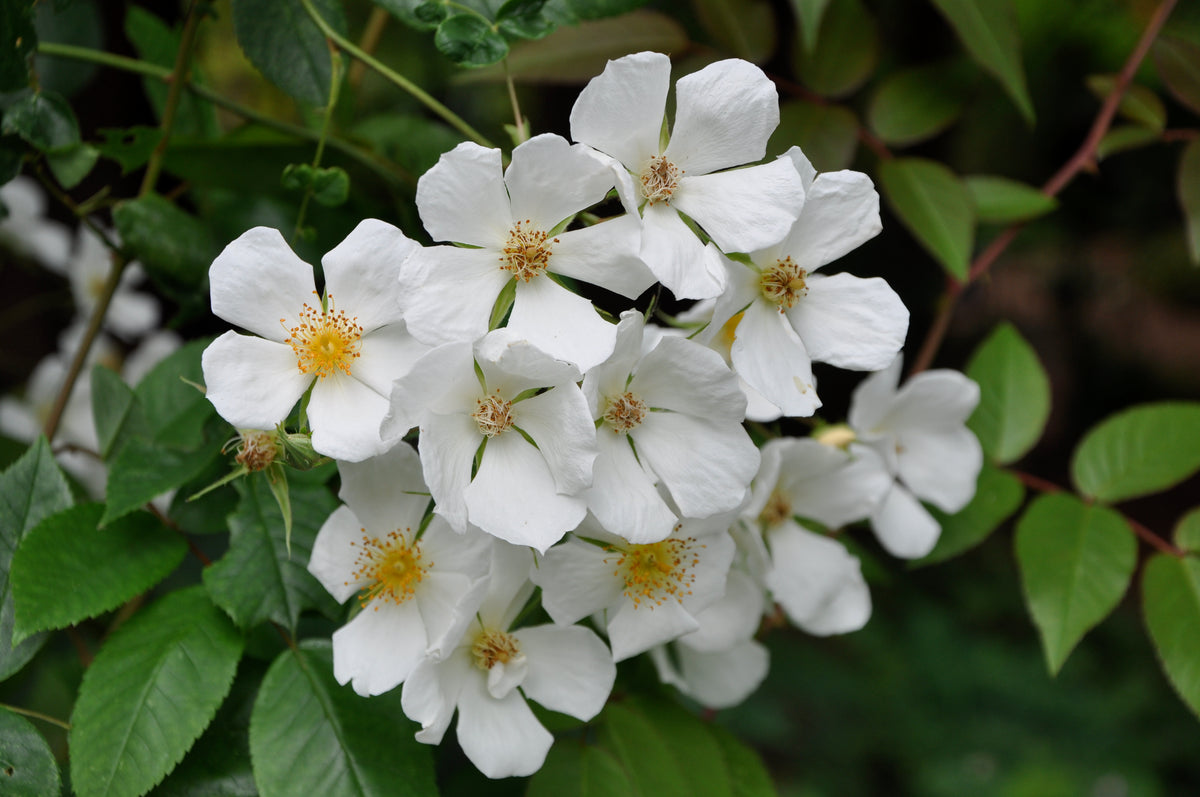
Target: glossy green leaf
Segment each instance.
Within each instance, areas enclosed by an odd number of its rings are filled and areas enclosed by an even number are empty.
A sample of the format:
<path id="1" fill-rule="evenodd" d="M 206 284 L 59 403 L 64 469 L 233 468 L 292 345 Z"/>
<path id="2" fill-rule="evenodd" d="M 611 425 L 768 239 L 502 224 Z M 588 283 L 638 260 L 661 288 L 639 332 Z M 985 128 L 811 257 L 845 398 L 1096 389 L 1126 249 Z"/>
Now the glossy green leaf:
<path id="1" fill-rule="evenodd" d="M 964 182 L 973 200 L 977 218 L 981 222 L 1005 225 L 1030 220 L 1054 211 L 1059 204 L 1056 198 L 1047 196 L 1037 189 L 1020 182 L 997 176 L 974 175 L 964 177 Z"/>
<path id="2" fill-rule="evenodd" d="M 931 507 L 931 512 L 941 527 L 941 533 L 934 548 L 928 555 L 914 563 L 921 566 L 951 559 L 967 551 L 981 543 L 1019 508 L 1024 498 L 1025 490 L 1020 481 L 1010 473 L 985 463 L 978 479 L 975 495 L 967 506 L 952 515 Z"/>
<path id="3" fill-rule="evenodd" d="M 961 180 L 945 166 L 935 161 L 915 158 L 889 159 L 880 164 L 879 177 L 883 192 L 893 210 L 918 241 L 932 254 L 949 274 L 960 280 L 965 279 L 972 251 L 975 227 L 975 217 L 969 193 Z"/>
<path id="4" fill-rule="evenodd" d="M 829 97 L 840 97 L 851 93 L 869 79 L 878 60 L 880 46 L 877 25 L 873 17 L 860 0 L 840 0 L 830 4 L 823 17 L 815 49 L 807 50 L 802 46 L 794 48 L 795 67 L 803 82 L 817 93 Z"/>
<path id="5" fill-rule="evenodd" d="M 1164 490 L 1187 478 L 1200 469 L 1200 402 L 1164 402 L 1138 406 L 1110 416 L 1088 432 L 1073 453 L 1071 468 L 1074 482 L 1081 494 L 1112 503 Z"/>
<path id="6" fill-rule="evenodd" d="M 333 70 L 330 48 L 325 38 L 302 4 L 293 0 L 233 0 L 233 21 L 237 41 L 252 64 L 269 80 L 297 100 L 313 106 L 323 106 L 328 102 Z M 346 29 L 344 14 L 339 0 L 310 0 L 318 14 L 334 29 L 344 33 Z"/>
<path id="7" fill-rule="evenodd" d="M 43 152 L 64 149 L 80 142 L 79 126 L 74 113 L 66 99 L 56 93 L 47 91 L 36 92 L 26 91 L 7 107 L 0 122 L 0 133 L 19 136 L 31 146 Z"/>
<path id="8" fill-rule="evenodd" d="M 138 797 L 160 781 L 179 761 L 211 721 L 231 686 L 244 642 L 228 619 L 210 601 L 201 587 L 193 587 L 168 594 L 136 614 L 107 640 L 85 673 L 70 722 L 71 780 L 80 797 Z"/>
<path id="9" fill-rule="evenodd" d="M 777 42 L 776 29 L 778 25 L 772 5 L 764 0 L 693 0 L 692 6 L 709 36 L 726 52 L 741 59 L 761 64 L 769 59 L 775 51 Z"/>
<path id="10" fill-rule="evenodd" d="M 142 60 L 169 69 L 174 69 L 181 41 L 181 29 L 173 29 L 156 15 L 137 5 L 129 4 L 124 26 L 125 34 Z M 172 129 L 175 134 L 208 138 L 217 136 L 220 131 L 214 106 L 185 91 L 179 101 Z M 146 77 L 142 82 L 145 93 L 160 121 L 165 109 L 170 86 L 165 81 Z M 191 69 L 190 80 L 200 84 L 204 83 L 196 66 Z"/>
<path id="11" fill-rule="evenodd" d="M 99 157 L 99 151 L 90 145 L 82 143 L 76 143 L 63 148 L 50 151 L 46 153 L 46 160 L 49 167 L 56 180 L 65 188 L 70 189 L 76 186 L 91 172 Z"/>
<path id="12" fill-rule="evenodd" d="M 451 60 L 463 66 L 474 67 L 497 63 L 508 54 L 508 45 L 504 37 L 497 32 L 482 18 L 473 14 L 457 14 L 446 19 L 438 26 L 434 39 L 436 47 Z"/>
<path id="13" fill-rule="evenodd" d="M 821 105 L 800 101 L 784 102 L 780 108 L 780 124 L 773 133 L 768 144 L 768 154 L 781 155 L 792 146 L 799 146 L 819 172 L 834 171 L 846 168 L 852 163 L 858 144 L 858 122 L 853 112 L 846 108 L 834 105 Z"/>
<path id="14" fill-rule="evenodd" d="M 1160 98 L 1150 89 L 1138 84 L 1131 84 L 1125 90 L 1118 107 L 1118 113 L 1125 118 L 1144 126 L 1160 131 L 1166 126 L 1166 109 Z M 1091 75 L 1086 80 L 1087 87 L 1099 100 L 1104 101 L 1116 88 L 1116 75 Z"/>
<path id="15" fill-rule="evenodd" d="M 1034 122 L 1034 112 L 1026 81 L 1022 60 L 1016 14 L 1011 0 L 931 0 L 951 25 L 973 59 L 984 69 L 996 77 L 1014 102 L 1027 122 Z"/>
<path id="16" fill-rule="evenodd" d="M 185 450 L 170 448 L 141 437 L 131 437 L 110 463 L 105 512 L 100 522 L 104 526 L 144 505 L 156 497 L 189 481 L 208 467 L 209 463 L 218 456 L 222 445 L 222 441 L 214 441 L 196 450 Z"/>
<path id="17" fill-rule="evenodd" d="M 317 532 L 338 502 L 327 489 L 320 485 L 294 484 L 289 491 L 293 515 L 290 554 L 286 546 L 283 518 L 264 474 L 252 474 L 235 485 L 241 497 L 236 513 L 229 518 L 230 548 L 222 558 L 204 571 L 203 581 L 215 603 L 226 611 L 238 625 L 246 629 L 267 620 L 294 630 L 301 610 L 315 608 L 334 618 L 340 607 L 306 569 Z"/>
<path id="18" fill-rule="evenodd" d="M 298 794 L 297 784 L 303 784 L 302 793 L 330 797 L 435 797 L 437 793 L 433 775 L 431 747 L 417 742 L 413 736 L 417 726 L 404 718 L 399 689 L 367 699 L 356 695 L 349 685 L 339 686 L 332 676 L 332 651 L 328 641 L 306 640 L 295 650 L 284 651 L 275 660 L 264 679 L 250 719 L 250 750 L 256 781 L 263 797 L 278 797 Z"/>
<path id="19" fill-rule="evenodd" d="M 15 611 L 14 642 L 39 631 L 62 628 L 109 611 L 158 583 L 180 564 L 188 549 L 184 540 L 147 512 L 129 515 L 99 529 L 98 524 L 105 508 L 100 504 L 85 504 L 69 508 L 45 519 L 28 533 L 13 556 L 11 574 Z"/>
<path id="20" fill-rule="evenodd" d="M 936 63 L 893 73 L 885 79 L 873 95 L 867 111 L 867 120 L 872 130 L 886 143 L 898 146 L 907 146 L 935 136 L 953 123 L 959 116 L 967 99 L 971 80 L 958 63 Z"/>
<path id="21" fill-rule="evenodd" d="M 1186 235 L 1193 264 L 1200 265 L 1200 139 L 1189 143 L 1185 149 L 1179 164 L 1176 181 L 1178 198 L 1184 214 Z"/>
<path id="22" fill-rule="evenodd" d="M 28 86 L 31 60 L 37 45 L 37 37 L 34 27 L 33 0 L 11 0 L 0 5 L 0 30 L 4 31 L 3 39 L 0 43 L 0 92 L 9 92 L 19 90 Z"/>
<path id="23" fill-rule="evenodd" d="M 547 0 L 506 0 L 496 14 L 496 22 L 501 32 L 514 38 L 538 39 L 547 35 L 555 29 L 555 23 L 542 12 Z"/>
<path id="24" fill-rule="evenodd" d="M 218 251 L 209 231 L 201 221 L 158 194 L 152 193 L 118 204 L 113 212 L 113 219 L 124 245 L 143 266 L 155 283 L 171 294 L 187 294 L 205 290 L 208 268 Z"/>
<path id="25" fill-rule="evenodd" d="M 792 6 L 800 23 L 801 41 L 805 52 L 811 53 L 816 45 L 821 23 L 831 0 L 792 0 Z"/>
<path id="26" fill-rule="evenodd" d="M 734 797 L 775 797 L 776 791 L 764 762 L 755 751 L 743 743 L 731 733 L 719 725 L 711 724 L 707 728 L 719 745 L 725 768 L 728 772 L 733 789 Z"/>
<path id="27" fill-rule="evenodd" d="M 634 788 L 632 793 L 658 797 L 686 797 L 692 793 L 685 775 L 686 762 L 676 760 L 667 743 L 649 718 L 633 707 L 620 702 L 610 702 L 601 714 L 598 741 L 602 747 L 612 752 L 621 764 Z"/>
<path id="28" fill-rule="evenodd" d="M 624 15 L 637 9 L 646 4 L 647 0 L 565 0 L 566 7 L 577 19 L 583 21 L 604 19 Z"/>
<path id="29" fill-rule="evenodd" d="M 1147 563 L 1142 574 L 1142 591 L 1144 619 L 1161 665 L 1177 694 L 1194 713 L 1200 716 L 1200 560 L 1192 556 L 1179 558 L 1157 553 Z"/>
<path id="30" fill-rule="evenodd" d="M 206 338 L 189 342 L 155 365 L 138 384 L 134 391 L 154 439 L 166 445 L 187 448 L 199 446 L 204 441 L 204 427 L 215 414 L 215 410 L 197 385 L 204 383 L 201 362 L 202 353 L 210 341 Z"/>
<path id="31" fill-rule="evenodd" d="M 46 741 L 28 720 L 6 709 L 0 708 L 0 784 L 6 797 L 51 797 L 61 794 L 61 785 L 58 765 Z"/>
<path id="32" fill-rule="evenodd" d="M 96 146 L 101 155 L 117 162 L 121 167 L 122 175 L 145 165 L 161 139 L 162 131 L 158 127 L 133 126 L 125 129 L 106 128 L 99 131 L 105 140 Z"/>
<path id="33" fill-rule="evenodd" d="M 1189 511 L 1177 524 L 1174 531 L 1174 539 L 1177 546 L 1184 550 L 1191 552 L 1200 552 L 1200 506 Z"/>
<path id="34" fill-rule="evenodd" d="M 1011 324 L 1003 321 L 975 351 L 966 369 L 966 375 L 980 386 L 980 403 L 968 420 L 968 426 L 978 437 L 985 453 L 999 464 L 1008 464 L 1021 458 L 1040 438 L 1050 413 L 1051 395 L 1048 377 L 1034 350 Z"/>
<path id="35" fill-rule="evenodd" d="M 97 364 L 92 369 L 90 382 L 92 399 L 92 411 L 101 457 L 106 460 L 129 435 L 146 432 L 146 422 L 139 402 L 133 391 L 115 371 L 105 365 Z"/>
<path id="36" fill-rule="evenodd" d="M 28 533 L 44 519 L 71 506 L 73 501 L 67 480 L 55 462 L 50 447 L 44 437 L 39 437 L 24 454 L 0 475 L 0 681 L 21 669 L 43 644 L 45 636 L 39 635 L 14 646 L 11 641 L 14 624 L 14 606 L 10 570 L 14 552 Z"/>
<path id="37" fill-rule="evenodd" d="M 1105 506 L 1084 503 L 1074 496 L 1060 493 L 1042 495 L 1030 505 L 1018 523 L 1015 544 L 1026 602 L 1040 634 L 1049 671 L 1055 675 L 1084 634 L 1108 615 L 1124 595 L 1136 564 L 1137 546 L 1133 533 L 1120 515 Z"/>
<path id="38" fill-rule="evenodd" d="M 104 21 L 100 8 L 101 0 L 71 0 L 71 3 L 35 2 L 34 24 L 39 42 L 72 45 L 91 49 L 104 50 L 108 44 Z M 56 91 L 67 97 L 76 97 L 93 80 L 100 69 L 100 65 L 39 54 L 33 59 L 39 85 L 44 89 Z"/>
<path id="39" fill-rule="evenodd" d="M 1151 51 L 1155 64 L 1164 83 L 1175 98 L 1194 112 L 1200 114 L 1200 44 L 1176 36 L 1161 35 L 1155 41 Z"/>
<path id="40" fill-rule="evenodd" d="M 1115 154 L 1147 146 L 1161 140 L 1161 134 L 1156 130 L 1140 125 L 1125 124 L 1113 127 L 1103 136 L 1097 147 L 1096 154 L 1098 160 L 1103 160 Z"/>
<path id="41" fill-rule="evenodd" d="M 530 779 L 527 797 L 560 797 L 567 794 L 583 797 L 626 797 L 636 793 L 619 762 L 610 752 L 595 746 L 579 744 L 570 739 L 562 739 L 550 749 L 543 767 Z"/>

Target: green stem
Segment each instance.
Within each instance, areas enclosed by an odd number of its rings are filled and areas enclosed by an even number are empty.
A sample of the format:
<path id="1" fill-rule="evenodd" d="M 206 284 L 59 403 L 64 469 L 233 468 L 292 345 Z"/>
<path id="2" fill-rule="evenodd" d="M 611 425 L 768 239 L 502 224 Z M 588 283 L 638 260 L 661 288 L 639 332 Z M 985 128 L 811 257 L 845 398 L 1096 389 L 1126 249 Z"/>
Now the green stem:
<path id="1" fill-rule="evenodd" d="M 21 708 L 5 703 L 0 703 L 0 707 L 17 714 L 41 720 L 55 725 L 69 731 L 72 727 L 69 723 L 51 716 L 38 712 Z"/>
<path id="2" fill-rule="evenodd" d="M 189 6 L 175 63 L 170 76 L 170 83 L 160 127 L 162 135 L 148 161 L 139 196 L 146 196 L 153 191 L 159 177 L 185 85 L 190 82 L 187 75 L 192 47 L 194 43 L 201 16 L 197 9 L 200 0 L 194 0 Z"/>
<path id="3" fill-rule="evenodd" d="M 512 108 L 516 130 L 516 144 L 518 145 L 525 142 L 529 137 L 529 132 L 527 124 L 521 113 L 518 99 L 516 94 L 515 87 L 509 68 L 507 57 L 502 61 L 507 88 Z"/>
<path id="4" fill-rule="evenodd" d="M 493 144 L 464 120 L 414 83 L 385 65 L 347 39 L 332 28 L 313 6 L 311 0 L 300 0 L 306 11 L 327 38 L 333 41 L 341 49 L 368 66 L 419 101 L 453 127 L 467 137 L 484 147 L 493 148 Z"/>
<path id="5" fill-rule="evenodd" d="M 328 41 L 331 59 L 331 75 L 328 101 L 324 110 L 324 115 L 320 133 L 317 141 L 313 160 L 311 165 L 314 172 L 319 169 L 327 138 L 330 130 L 333 114 L 336 108 L 339 96 L 343 74 L 343 62 L 340 54 L 335 48 L 332 43 Z M 298 238 L 301 234 L 307 209 L 314 193 L 314 187 L 310 184 L 306 189 L 298 213 L 294 235 Z"/>

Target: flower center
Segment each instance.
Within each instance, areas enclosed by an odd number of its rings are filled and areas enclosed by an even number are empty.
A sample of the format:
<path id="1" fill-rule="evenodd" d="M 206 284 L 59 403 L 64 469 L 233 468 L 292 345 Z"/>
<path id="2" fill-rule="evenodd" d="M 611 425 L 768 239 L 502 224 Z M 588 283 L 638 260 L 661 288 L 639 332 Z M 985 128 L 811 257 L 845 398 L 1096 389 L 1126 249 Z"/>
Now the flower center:
<path id="1" fill-rule="evenodd" d="M 276 433 L 272 431 L 248 430 L 239 430 L 239 448 L 234 461 L 243 466 L 249 471 L 260 471 L 266 469 L 277 457 L 279 453 L 279 447 L 276 440 Z"/>
<path id="2" fill-rule="evenodd" d="M 684 172 L 661 155 L 651 157 L 647 165 L 641 173 L 641 184 L 642 192 L 648 203 L 652 205 L 659 201 L 669 203 L 672 196 L 678 186 L 678 181 Z"/>
<path id="3" fill-rule="evenodd" d="M 502 269 L 510 272 L 517 278 L 527 283 L 547 269 L 552 251 L 551 244 L 559 242 L 558 237 L 548 241 L 548 234 L 530 226 L 530 220 L 517 222 L 510 232 L 501 257 Z"/>
<path id="4" fill-rule="evenodd" d="M 681 601 L 685 595 L 690 595 L 695 579 L 693 571 L 699 560 L 699 550 L 704 547 L 691 538 L 671 538 L 653 544 L 631 545 L 622 551 L 616 560 L 614 574 L 622 578 L 625 584 L 624 595 L 639 608 L 644 600 L 657 606 L 672 598 Z"/>
<path id="5" fill-rule="evenodd" d="M 616 433 L 627 433 L 638 426 L 643 422 L 647 409 L 644 402 L 637 396 L 631 392 L 626 392 L 623 396 L 607 399 L 607 407 L 602 418 Z"/>
<path id="6" fill-rule="evenodd" d="M 846 424 L 830 425 L 813 436 L 818 442 L 829 447 L 846 450 L 850 444 L 857 440 L 857 433 Z"/>
<path id="7" fill-rule="evenodd" d="M 793 513 L 790 499 L 777 489 L 771 495 L 759 516 L 759 520 L 765 527 L 770 528 L 781 524 L 792 517 Z"/>
<path id="8" fill-rule="evenodd" d="M 422 557 L 418 543 L 409 544 L 403 534 L 397 530 L 380 539 L 373 539 L 365 534 L 365 528 L 360 547 L 352 541 L 352 545 L 360 548 L 353 572 L 354 579 L 371 582 L 360 591 L 359 602 L 364 607 L 377 598 L 400 604 L 412 597 L 418 584 L 433 564 Z"/>
<path id="9" fill-rule="evenodd" d="M 291 346 L 297 358 L 298 366 L 302 373 L 315 373 L 317 377 L 324 378 L 339 370 L 348 376 L 351 372 L 351 363 L 360 356 L 363 328 L 357 324 L 357 317 L 348 317 L 344 311 L 336 310 L 332 296 L 329 296 L 329 310 L 304 304 L 300 314 L 300 324 L 288 330 L 290 336 L 284 341 Z"/>
<path id="10" fill-rule="evenodd" d="M 515 637 L 503 631 L 492 630 L 483 632 L 476 637 L 471 649 L 472 656 L 475 664 L 479 669 L 490 670 L 498 663 L 507 664 L 511 661 L 520 657 L 521 653 L 519 644 Z"/>
<path id="11" fill-rule="evenodd" d="M 488 395 L 477 400 L 477 409 L 472 415 L 478 426 L 480 433 L 490 438 L 500 434 L 512 427 L 513 421 L 511 414 L 512 402 L 504 400 L 497 395 Z"/>
<path id="12" fill-rule="evenodd" d="M 805 280 L 807 272 L 796 264 L 790 256 L 776 261 L 775 264 L 761 273 L 759 283 L 762 295 L 768 300 L 779 306 L 781 312 L 792 308 L 800 298 L 806 295 L 808 291 Z"/>

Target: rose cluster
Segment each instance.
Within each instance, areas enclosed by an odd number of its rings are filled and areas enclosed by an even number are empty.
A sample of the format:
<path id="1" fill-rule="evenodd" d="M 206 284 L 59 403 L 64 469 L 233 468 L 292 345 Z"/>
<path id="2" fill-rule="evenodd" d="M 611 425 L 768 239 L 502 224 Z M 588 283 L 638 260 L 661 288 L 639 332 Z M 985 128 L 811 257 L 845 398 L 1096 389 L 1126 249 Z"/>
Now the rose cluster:
<path id="1" fill-rule="evenodd" d="M 500 151 L 465 142 L 446 154 L 419 180 L 416 201 L 425 230 L 439 245 L 424 248 L 384 221 L 366 220 L 322 259 L 324 290 L 275 229 L 253 228 L 229 245 L 210 267 L 213 313 L 253 335 L 227 332 L 204 352 L 207 395 L 223 417 L 241 430 L 272 430 L 287 420 L 298 401 L 315 450 L 338 461 L 343 502 L 319 532 L 308 568 L 339 601 L 357 596 L 358 611 L 333 637 L 335 677 L 367 696 L 402 686 L 402 703 L 424 742 L 439 744 L 457 711 L 457 737 L 467 756 L 490 778 L 530 774 L 540 767 L 553 740 L 525 701 L 586 720 L 600 712 L 614 683 L 616 662 L 648 651 L 663 679 L 707 707 L 732 706 L 754 690 L 767 671 L 767 651 L 754 638 L 763 617 L 778 611 L 807 632 L 823 635 L 854 631 L 868 620 L 872 603 L 857 560 L 835 535 L 846 524 L 869 520 L 884 548 L 898 557 L 923 557 L 935 544 L 940 528 L 922 500 L 951 513 L 970 501 L 981 464 L 980 446 L 964 424 L 978 400 L 977 386 L 956 372 L 932 371 L 898 384 L 909 312 L 885 281 L 818 271 L 881 231 L 877 194 L 866 175 L 849 171 L 818 174 L 798 148 L 760 165 L 779 116 L 776 88 L 758 68 L 739 59 L 716 62 L 676 82 L 674 122 L 665 120 L 672 65 L 664 54 L 642 53 L 615 60 L 582 91 L 570 115 L 572 139 L 542 134 L 516 146 L 506 169 Z M 846 423 L 755 445 L 743 422 L 813 415 L 821 405 L 811 362 L 874 373 L 857 387 Z M 693 307 L 660 327 L 633 309 L 608 317 L 578 291 L 584 282 L 634 301 L 657 282 Z M 601 219 L 589 210 L 620 207 L 624 213 Z"/>

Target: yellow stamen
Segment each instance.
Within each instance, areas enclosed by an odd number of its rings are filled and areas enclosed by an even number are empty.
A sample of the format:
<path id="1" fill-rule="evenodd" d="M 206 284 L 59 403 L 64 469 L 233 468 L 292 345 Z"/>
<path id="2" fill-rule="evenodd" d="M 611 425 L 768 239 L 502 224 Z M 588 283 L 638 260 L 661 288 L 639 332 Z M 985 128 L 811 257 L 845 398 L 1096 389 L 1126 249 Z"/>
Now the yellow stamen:
<path id="1" fill-rule="evenodd" d="M 678 186 L 678 181 L 685 172 L 661 155 L 651 157 L 647 165 L 643 170 L 640 177 L 642 192 L 646 199 L 648 204 L 652 205 L 660 201 L 669 203 Z"/>
<path id="2" fill-rule="evenodd" d="M 796 264 L 790 256 L 778 261 L 772 266 L 761 273 L 759 282 L 762 295 L 768 300 L 779 306 L 781 312 L 792 308 L 808 291 L 805 279 L 808 273 Z"/>
<path id="3" fill-rule="evenodd" d="M 474 641 L 471 651 L 475 665 L 481 670 L 490 670 L 498 663 L 507 664 L 521 655 L 519 643 L 512 635 L 502 631 L 494 630 L 481 632 Z"/>
<path id="4" fill-rule="evenodd" d="M 294 351 L 300 371 L 306 374 L 313 373 L 321 379 L 339 370 L 348 376 L 351 372 L 351 363 L 360 356 L 363 329 L 357 322 L 357 317 L 348 317 L 344 311 L 336 310 L 333 299 L 329 297 L 329 310 L 304 304 L 300 314 L 300 324 L 288 330 L 289 336 L 285 341 Z"/>
<path id="5" fill-rule="evenodd" d="M 624 596 L 634 602 L 635 607 L 640 607 L 643 601 L 659 606 L 671 598 L 680 601 L 690 593 L 696 578 L 693 570 L 699 561 L 699 551 L 706 546 L 697 544 L 693 538 L 673 538 L 650 544 L 630 545 L 623 550 L 613 549 L 616 554 L 614 575 L 623 579 L 625 585 Z M 614 561 L 611 556 L 606 562 Z"/>
<path id="6" fill-rule="evenodd" d="M 527 283 L 547 269 L 552 251 L 551 243 L 559 243 L 558 237 L 548 241 L 548 234 L 529 226 L 532 222 L 528 219 L 523 222 L 518 221 L 510 232 L 508 240 L 503 249 L 501 268 L 511 273 L 517 278 Z"/>
<path id="7" fill-rule="evenodd" d="M 492 394 L 477 400 L 477 409 L 471 416 L 476 420 L 480 433 L 490 438 L 500 434 L 512 427 L 513 421 L 511 415 L 512 403 Z"/>
<path id="8" fill-rule="evenodd" d="M 779 525 L 792 517 L 793 513 L 790 499 L 777 489 L 773 491 L 764 508 L 760 514 L 759 519 L 763 526 L 769 528 Z"/>
<path id="9" fill-rule="evenodd" d="M 621 396 L 607 399 L 607 407 L 603 415 L 603 419 L 616 433 L 627 433 L 638 426 L 643 422 L 647 410 L 644 402 L 632 392 L 627 392 Z"/>
<path id="10" fill-rule="evenodd" d="M 372 539 L 364 531 L 360 546 L 352 542 L 351 545 L 360 548 L 352 578 L 369 582 L 360 592 L 359 601 L 363 607 L 377 598 L 397 604 L 403 603 L 413 596 L 416 588 L 433 564 L 422 556 L 418 542 L 409 544 L 405 535 L 398 530 L 392 532 L 380 539 Z M 378 611 L 378 602 L 374 608 Z"/>

